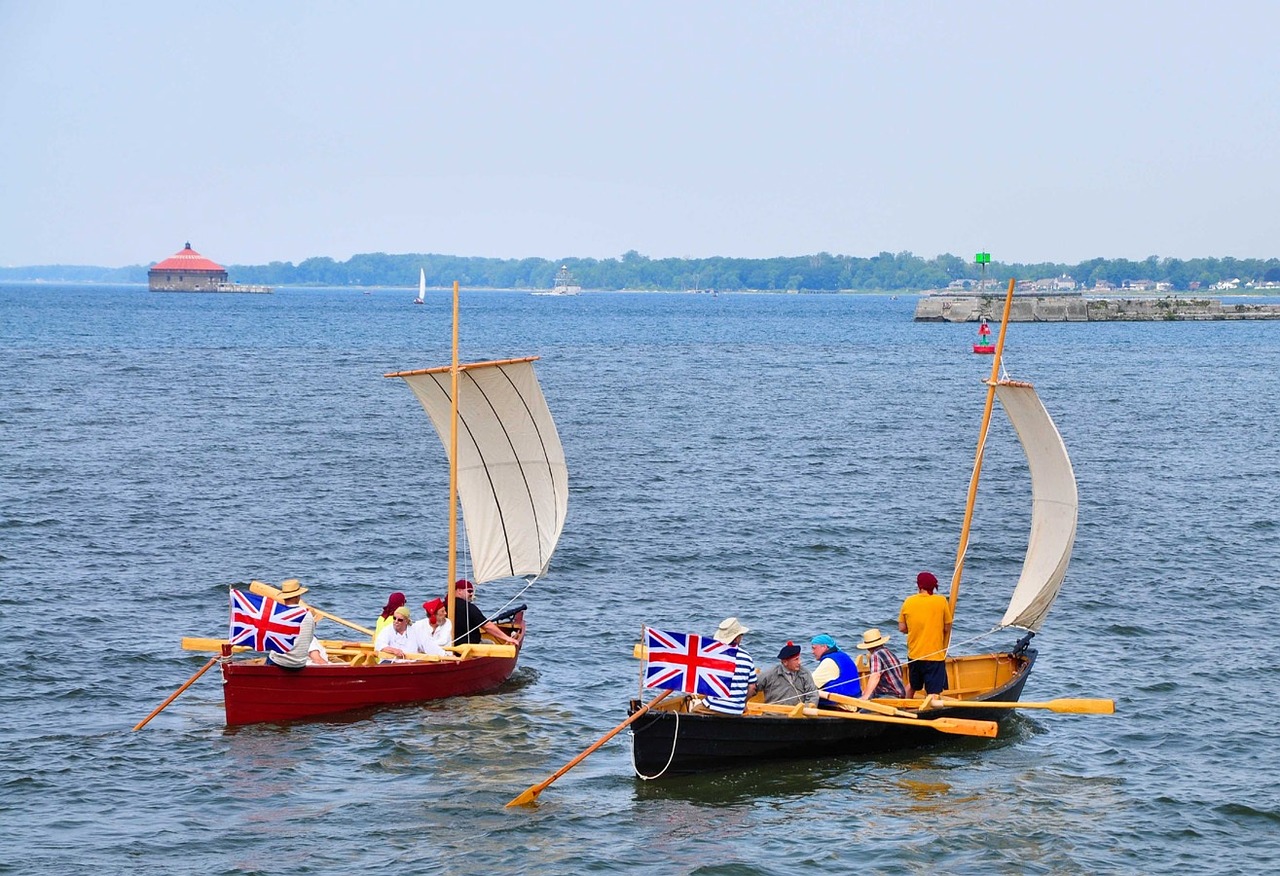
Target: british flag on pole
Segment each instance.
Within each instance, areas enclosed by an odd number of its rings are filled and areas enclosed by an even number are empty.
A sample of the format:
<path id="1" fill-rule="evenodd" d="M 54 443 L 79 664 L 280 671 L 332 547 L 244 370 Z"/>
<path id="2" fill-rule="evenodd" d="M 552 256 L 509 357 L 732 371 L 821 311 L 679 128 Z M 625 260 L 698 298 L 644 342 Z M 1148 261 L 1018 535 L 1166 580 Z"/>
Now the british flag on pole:
<path id="1" fill-rule="evenodd" d="M 233 645 L 245 645 L 254 650 L 285 653 L 290 650 L 308 610 L 305 606 L 287 606 L 265 597 L 230 589 L 230 623 L 229 642 Z"/>
<path id="2" fill-rule="evenodd" d="M 644 685 L 649 688 L 664 688 L 691 693 L 722 697 L 729 696 L 736 663 L 737 649 L 713 639 L 692 634 L 664 631 L 645 627 L 647 662 Z"/>

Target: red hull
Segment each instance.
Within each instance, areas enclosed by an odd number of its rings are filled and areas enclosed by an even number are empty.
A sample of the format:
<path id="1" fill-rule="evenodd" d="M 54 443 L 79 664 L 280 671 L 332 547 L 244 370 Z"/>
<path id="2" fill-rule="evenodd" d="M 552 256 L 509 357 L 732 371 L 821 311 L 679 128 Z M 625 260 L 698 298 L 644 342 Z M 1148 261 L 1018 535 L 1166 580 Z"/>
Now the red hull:
<path id="1" fill-rule="evenodd" d="M 284 722 L 374 707 L 411 704 L 454 696 L 481 693 L 498 687 L 515 671 L 519 654 L 512 658 L 480 657 L 445 663 L 408 662 L 358 666 L 310 666 L 294 672 L 270 665 L 229 662 L 222 663 L 226 723 L 230 726 L 266 722 Z"/>

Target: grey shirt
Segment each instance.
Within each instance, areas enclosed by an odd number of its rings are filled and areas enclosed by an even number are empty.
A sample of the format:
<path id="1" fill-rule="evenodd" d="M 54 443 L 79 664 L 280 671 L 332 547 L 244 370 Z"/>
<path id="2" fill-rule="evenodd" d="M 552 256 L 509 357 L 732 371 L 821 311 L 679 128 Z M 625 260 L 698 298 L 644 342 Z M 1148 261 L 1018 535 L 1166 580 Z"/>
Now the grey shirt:
<path id="1" fill-rule="evenodd" d="M 758 690 L 763 693 L 766 703 L 779 703 L 787 705 L 794 705 L 802 701 L 811 705 L 816 705 L 819 695 L 810 672 L 803 668 L 791 673 L 782 663 L 777 663 L 761 675 L 758 681 Z"/>
<path id="2" fill-rule="evenodd" d="M 302 622 L 300 631 L 290 651 L 283 654 L 270 654 L 270 662 L 285 668 L 298 669 L 306 666 L 314 637 L 315 617 L 309 610 Z"/>

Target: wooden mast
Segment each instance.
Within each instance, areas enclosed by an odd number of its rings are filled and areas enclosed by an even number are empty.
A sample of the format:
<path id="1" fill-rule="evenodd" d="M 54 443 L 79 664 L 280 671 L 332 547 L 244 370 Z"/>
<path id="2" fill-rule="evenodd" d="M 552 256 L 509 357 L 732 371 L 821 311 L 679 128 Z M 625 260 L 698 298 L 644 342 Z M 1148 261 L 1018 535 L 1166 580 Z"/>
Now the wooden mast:
<path id="1" fill-rule="evenodd" d="M 1016 283 L 1016 278 L 1010 278 L 1007 291 L 996 348 L 993 358 L 991 374 L 987 383 L 988 388 L 968 494 L 949 597 L 949 602 L 953 618 L 957 600 L 970 534 L 973 513 L 983 460 L 986 440 L 994 402 L 1006 332 L 1010 316 L 1012 299 Z"/>
<path id="2" fill-rule="evenodd" d="M 459 368 L 459 283 L 455 280 L 453 284 L 452 313 L 452 356 L 450 369 L 451 383 L 450 452 L 448 552 L 447 611 L 451 618 L 455 642 L 459 622 L 458 618 L 453 617 L 456 591 L 457 551 L 457 504 L 458 482 L 458 414 Z"/>

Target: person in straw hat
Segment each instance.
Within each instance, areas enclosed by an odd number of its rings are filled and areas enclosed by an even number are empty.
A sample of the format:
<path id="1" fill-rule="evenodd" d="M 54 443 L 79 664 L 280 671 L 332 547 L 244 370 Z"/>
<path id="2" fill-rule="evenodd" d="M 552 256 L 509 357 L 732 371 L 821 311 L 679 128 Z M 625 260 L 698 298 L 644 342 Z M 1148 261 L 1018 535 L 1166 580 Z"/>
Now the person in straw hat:
<path id="1" fill-rule="evenodd" d="M 907 695 L 902 675 L 902 666 L 895 654 L 886 646 L 890 639 L 877 628 L 871 628 L 864 632 L 862 641 L 855 646 L 860 650 L 867 651 L 867 677 L 863 686 L 861 698 L 884 697 L 903 698 Z"/>
<path id="2" fill-rule="evenodd" d="M 313 611 L 308 610 L 302 622 L 300 630 L 290 651 L 283 654 L 268 654 L 268 661 L 289 670 L 299 670 L 310 664 L 325 664 L 329 662 L 324 646 L 314 634 L 317 617 Z M 310 589 L 301 585 L 299 579 L 287 579 L 282 581 L 275 601 L 291 606 L 299 605 L 302 596 Z"/>
<path id="3" fill-rule="evenodd" d="M 452 637 L 452 625 L 444 610 L 444 600 L 437 597 L 422 603 L 425 614 L 424 618 L 414 623 L 411 631 L 424 646 L 428 640 L 438 646 L 441 650 L 453 644 Z M 433 650 L 428 650 L 424 648 L 422 653 L 437 653 Z"/>
<path id="4" fill-rule="evenodd" d="M 753 660 L 749 653 L 741 645 L 742 637 L 750 630 L 735 617 L 730 617 L 722 621 L 713 637 L 718 642 L 736 648 L 736 656 L 735 669 L 728 697 L 706 697 L 703 707 L 717 713 L 742 715 L 745 710 L 746 700 L 756 692 L 758 673 Z"/>

